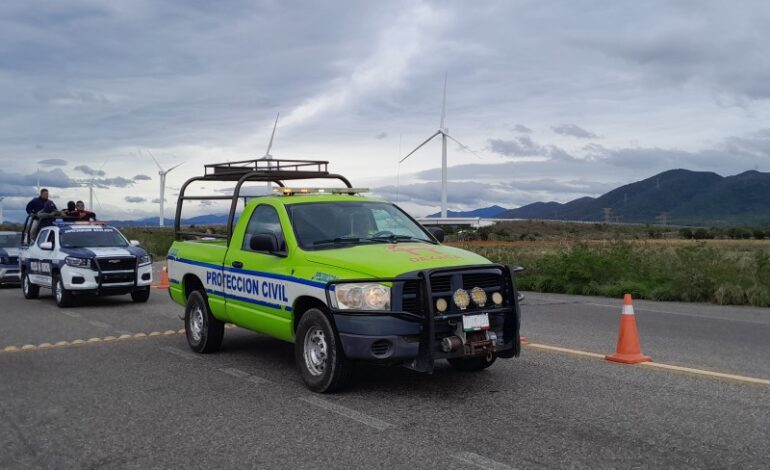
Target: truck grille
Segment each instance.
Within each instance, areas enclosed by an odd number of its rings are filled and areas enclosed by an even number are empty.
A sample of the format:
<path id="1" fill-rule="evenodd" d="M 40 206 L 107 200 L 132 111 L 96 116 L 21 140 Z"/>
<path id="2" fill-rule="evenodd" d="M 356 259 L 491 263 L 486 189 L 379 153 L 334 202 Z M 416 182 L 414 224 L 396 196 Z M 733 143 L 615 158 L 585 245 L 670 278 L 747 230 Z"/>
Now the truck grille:
<path id="1" fill-rule="evenodd" d="M 100 270 L 103 272 L 108 271 L 121 271 L 134 270 L 136 266 L 136 257 L 111 257 L 109 258 L 97 258 L 96 261 Z"/>
<path id="2" fill-rule="evenodd" d="M 455 312 L 459 311 L 454 305 L 451 298 L 454 291 L 460 288 L 470 292 L 475 286 L 485 290 L 489 294 L 496 291 L 504 291 L 507 286 L 499 269 L 482 270 L 476 269 L 468 272 L 459 271 L 451 274 L 445 273 L 436 274 L 431 279 L 431 288 L 433 296 L 432 302 L 441 297 L 447 300 L 449 307 L 448 312 Z M 422 313 L 421 294 L 418 281 L 407 281 L 403 283 L 401 300 L 403 311 L 418 314 Z M 490 300 L 485 307 L 481 308 L 471 304 L 466 311 L 472 311 L 487 308 L 492 304 Z M 507 294 L 503 292 L 506 299 Z"/>
<path id="3" fill-rule="evenodd" d="M 104 285 L 114 284 L 129 283 L 133 283 L 135 280 L 135 273 L 133 272 L 120 273 L 112 272 L 103 272 L 100 277 L 100 282 Z"/>

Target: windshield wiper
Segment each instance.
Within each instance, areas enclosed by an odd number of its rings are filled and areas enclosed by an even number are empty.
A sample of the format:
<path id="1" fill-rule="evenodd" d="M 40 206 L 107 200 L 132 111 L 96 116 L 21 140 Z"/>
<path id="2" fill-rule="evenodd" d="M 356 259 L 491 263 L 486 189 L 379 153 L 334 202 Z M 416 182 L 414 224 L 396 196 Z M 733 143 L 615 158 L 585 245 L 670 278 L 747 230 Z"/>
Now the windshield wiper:
<path id="1" fill-rule="evenodd" d="M 369 239 L 364 239 L 357 237 L 337 237 L 333 239 L 320 240 L 313 242 L 313 246 L 328 244 L 335 244 L 356 243 L 365 242 Z"/>
<path id="2" fill-rule="evenodd" d="M 399 235 L 391 234 L 393 235 L 375 237 L 369 238 L 369 240 L 378 241 L 382 241 L 394 243 L 398 243 L 400 241 L 415 241 L 429 243 L 431 241 L 420 238 L 412 236 L 406 235 Z"/>

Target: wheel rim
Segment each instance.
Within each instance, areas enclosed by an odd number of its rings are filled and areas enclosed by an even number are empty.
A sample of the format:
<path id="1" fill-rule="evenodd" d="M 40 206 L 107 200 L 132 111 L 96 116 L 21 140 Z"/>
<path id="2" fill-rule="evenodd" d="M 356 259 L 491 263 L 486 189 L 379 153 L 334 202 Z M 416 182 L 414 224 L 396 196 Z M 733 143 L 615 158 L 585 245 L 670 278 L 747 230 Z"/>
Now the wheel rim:
<path id="1" fill-rule="evenodd" d="M 200 306 L 195 306 L 190 314 L 190 331 L 193 339 L 196 343 L 200 341 L 202 337 L 203 327 L 203 312 Z"/>
<path id="2" fill-rule="evenodd" d="M 328 348 L 324 332 L 319 328 L 312 328 L 306 333 L 304 341 L 304 349 L 303 354 L 307 369 L 313 376 L 318 376 L 324 373 L 328 356 Z"/>
<path id="3" fill-rule="evenodd" d="M 63 285 L 61 280 L 58 280 L 57 282 L 55 295 L 57 302 L 61 303 L 63 298 Z"/>

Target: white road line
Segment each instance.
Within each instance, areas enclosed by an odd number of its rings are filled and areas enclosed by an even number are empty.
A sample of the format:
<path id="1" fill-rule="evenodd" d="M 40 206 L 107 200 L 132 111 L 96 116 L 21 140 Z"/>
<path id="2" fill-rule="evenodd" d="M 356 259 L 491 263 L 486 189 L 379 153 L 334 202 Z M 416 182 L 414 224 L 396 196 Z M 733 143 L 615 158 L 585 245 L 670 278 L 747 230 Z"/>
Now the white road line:
<path id="1" fill-rule="evenodd" d="M 270 381 L 261 377 L 249 374 L 248 372 L 235 368 L 220 368 L 219 371 L 237 378 L 243 379 L 254 384 L 261 384 L 270 383 Z"/>
<path id="2" fill-rule="evenodd" d="M 717 316 L 698 314 L 699 313 L 678 312 L 635 306 L 635 311 L 649 312 L 673 315 L 708 319 L 713 320 L 735 322 L 766 325 L 766 323 L 759 321 L 754 321 L 749 319 L 735 318 L 721 318 Z M 588 305 L 616 309 L 619 311 L 622 309 L 622 305 L 611 305 L 592 302 L 588 302 L 583 305 Z"/>
<path id="3" fill-rule="evenodd" d="M 250 374 L 249 373 L 236 368 L 220 368 L 219 371 L 237 378 L 246 378 L 250 376 Z"/>
<path id="4" fill-rule="evenodd" d="M 511 470 L 514 468 L 507 465 L 471 452 L 461 452 L 456 454 L 452 455 L 453 458 L 476 467 L 487 470 Z"/>
<path id="5" fill-rule="evenodd" d="M 383 421 L 365 414 L 349 408 L 315 396 L 308 396 L 306 397 L 300 397 L 300 400 L 348 418 L 374 428 L 381 431 L 386 430 L 394 425 Z"/>
<path id="6" fill-rule="evenodd" d="M 184 351 L 180 349 L 168 346 L 160 347 L 160 349 L 171 354 L 187 359 L 200 359 L 198 355 L 190 352 Z"/>
<path id="7" fill-rule="evenodd" d="M 93 321 L 89 321 L 90 324 L 97 327 L 102 328 L 111 328 L 111 325 L 107 323 L 95 320 L 91 320 Z"/>

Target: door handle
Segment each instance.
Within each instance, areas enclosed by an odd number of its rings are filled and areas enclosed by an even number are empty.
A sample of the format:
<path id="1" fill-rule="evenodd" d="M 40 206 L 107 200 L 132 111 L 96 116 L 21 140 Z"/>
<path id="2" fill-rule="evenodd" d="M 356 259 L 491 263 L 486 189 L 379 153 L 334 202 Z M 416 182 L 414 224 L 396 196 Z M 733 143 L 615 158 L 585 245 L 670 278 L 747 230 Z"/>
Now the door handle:
<path id="1" fill-rule="evenodd" d="M 239 261 L 234 261 L 231 263 L 234 268 L 239 268 L 237 269 L 243 268 L 243 263 Z"/>

